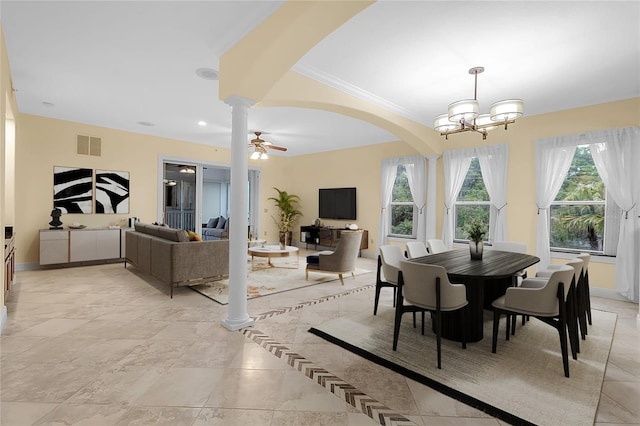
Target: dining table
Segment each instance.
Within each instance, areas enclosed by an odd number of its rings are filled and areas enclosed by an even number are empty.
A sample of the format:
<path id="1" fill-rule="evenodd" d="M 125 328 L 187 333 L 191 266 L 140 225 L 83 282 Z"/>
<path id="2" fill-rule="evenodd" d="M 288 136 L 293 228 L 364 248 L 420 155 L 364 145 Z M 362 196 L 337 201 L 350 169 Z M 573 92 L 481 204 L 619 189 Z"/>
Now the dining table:
<path id="1" fill-rule="evenodd" d="M 468 303 L 464 323 L 456 312 L 442 312 L 442 337 L 450 340 L 461 341 L 464 329 L 467 342 L 476 342 L 483 339 L 484 309 L 491 309 L 491 302 L 505 293 L 506 288 L 513 285 L 516 274 L 540 261 L 538 257 L 521 253 L 490 250 L 484 250 L 482 259 L 471 259 L 469 250 L 453 250 L 412 259 L 410 261 L 425 264 L 439 265 L 445 268 L 450 282 L 464 284 L 466 288 L 466 295 Z"/>

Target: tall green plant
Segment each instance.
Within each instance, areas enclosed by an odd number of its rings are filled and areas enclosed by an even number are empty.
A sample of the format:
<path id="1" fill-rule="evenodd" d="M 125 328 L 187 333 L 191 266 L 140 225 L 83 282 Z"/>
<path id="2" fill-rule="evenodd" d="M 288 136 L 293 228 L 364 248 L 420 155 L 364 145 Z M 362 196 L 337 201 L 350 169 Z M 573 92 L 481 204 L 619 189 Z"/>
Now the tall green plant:
<path id="1" fill-rule="evenodd" d="M 278 226 L 280 232 L 289 232 L 295 224 L 300 216 L 302 216 L 302 212 L 298 209 L 300 198 L 294 194 L 290 194 L 286 191 L 282 191 L 274 187 L 274 188 L 278 193 L 278 197 L 269 197 L 268 200 L 272 200 L 279 209 L 278 218 L 272 217 L 274 221 Z"/>

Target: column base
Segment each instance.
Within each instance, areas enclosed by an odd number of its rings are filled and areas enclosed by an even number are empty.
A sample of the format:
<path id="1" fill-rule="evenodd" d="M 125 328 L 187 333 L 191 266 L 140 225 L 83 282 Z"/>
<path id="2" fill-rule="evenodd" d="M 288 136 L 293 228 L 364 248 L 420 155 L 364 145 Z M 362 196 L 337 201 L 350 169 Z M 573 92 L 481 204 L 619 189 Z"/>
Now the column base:
<path id="1" fill-rule="evenodd" d="M 243 328 L 254 326 L 254 322 L 251 318 L 247 317 L 246 319 L 236 320 L 231 320 L 228 318 L 222 319 L 221 323 L 224 327 L 231 331 L 237 331 Z"/>

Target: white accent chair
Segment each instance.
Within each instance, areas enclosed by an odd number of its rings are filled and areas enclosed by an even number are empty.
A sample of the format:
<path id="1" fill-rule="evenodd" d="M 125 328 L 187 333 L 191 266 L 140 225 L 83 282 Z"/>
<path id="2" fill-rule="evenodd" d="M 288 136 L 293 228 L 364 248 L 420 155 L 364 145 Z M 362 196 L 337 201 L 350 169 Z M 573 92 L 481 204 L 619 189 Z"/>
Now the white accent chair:
<path id="1" fill-rule="evenodd" d="M 397 283 L 399 271 L 400 261 L 406 259 L 403 254 L 400 245 L 384 245 L 379 248 L 378 262 L 376 278 L 376 287 L 374 305 L 374 315 L 376 315 L 379 301 L 380 292 L 383 287 L 389 287 L 393 288 L 394 295 L 393 298 L 393 305 L 395 307 Z"/>
<path id="2" fill-rule="evenodd" d="M 513 314 L 519 314 L 532 316 L 556 328 L 559 334 L 564 372 L 565 377 L 569 377 L 569 369 L 567 341 L 567 299 L 575 271 L 573 267 L 562 265 L 550 275 L 547 280 L 535 279 L 525 279 L 520 287 L 508 287 L 505 295 L 495 300 L 492 304 L 494 309 L 493 322 L 492 353 L 496 353 L 498 328 L 501 315 L 506 315 L 507 319 L 506 340 L 509 340 L 510 320 Z"/>
<path id="3" fill-rule="evenodd" d="M 426 246 L 424 242 L 418 241 L 406 242 L 407 254 L 409 259 L 413 259 L 426 256 L 429 254 Z"/>
<path id="4" fill-rule="evenodd" d="M 427 241 L 428 249 L 430 254 L 435 254 L 444 252 L 448 251 L 444 243 L 441 239 L 430 239 Z"/>
<path id="5" fill-rule="evenodd" d="M 433 312 L 432 318 L 435 323 L 437 350 L 437 367 L 441 370 L 441 331 L 442 325 L 441 312 L 446 312 L 459 310 L 461 317 L 460 325 L 465 323 L 465 308 L 468 304 L 466 297 L 466 289 L 464 284 L 453 284 L 449 281 L 446 269 L 441 266 L 405 261 L 401 261 L 398 282 L 398 297 L 394 325 L 393 351 L 397 349 L 400 327 L 403 314 L 407 312 L 421 312 L 423 316 L 422 332 L 424 335 L 424 312 L 429 311 Z M 466 350 L 466 335 L 462 326 L 462 348 Z"/>

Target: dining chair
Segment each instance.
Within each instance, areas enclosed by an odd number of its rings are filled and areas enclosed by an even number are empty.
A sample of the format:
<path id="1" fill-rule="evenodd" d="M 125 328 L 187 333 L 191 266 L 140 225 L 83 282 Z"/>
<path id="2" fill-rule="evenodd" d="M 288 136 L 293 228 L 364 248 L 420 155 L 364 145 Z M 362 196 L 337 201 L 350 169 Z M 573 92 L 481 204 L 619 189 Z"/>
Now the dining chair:
<path id="1" fill-rule="evenodd" d="M 591 258 L 590 254 L 586 253 L 580 253 L 577 257 L 582 259 L 584 263 L 583 268 L 583 278 L 582 295 L 583 309 L 585 310 L 589 326 L 592 325 L 592 319 L 590 299 L 589 281 L 588 266 Z"/>
<path id="2" fill-rule="evenodd" d="M 520 242 L 510 241 L 493 241 L 491 246 L 493 250 L 497 250 L 502 251 L 509 252 L 526 254 L 527 250 L 526 244 Z M 521 270 L 516 273 L 513 278 L 512 286 L 517 286 L 521 283 L 524 278 L 527 278 L 527 270 Z M 513 336 L 515 333 L 515 328 L 516 322 L 514 317 L 511 323 L 511 332 Z M 522 315 L 522 325 L 525 325 L 525 323 L 528 319 L 526 315 Z"/>
<path id="3" fill-rule="evenodd" d="M 441 239 L 429 239 L 427 242 L 428 250 L 430 254 L 435 254 L 443 252 L 448 251 L 444 243 Z"/>
<path id="4" fill-rule="evenodd" d="M 572 349 L 572 353 L 580 352 L 580 347 L 578 333 L 579 328 L 583 341 L 586 335 L 586 316 L 585 312 L 580 310 L 580 294 L 582 286 L 583 274 L 583 267 L 584 263 L 581 258 L 570 259 L 565 265 L 549 265 L 547 268 L 536 273 L 536 279 L 542 279 L 540 286 L 544 283 L 544 280 L 548 279 L 554 271 L 558 270 L 562 266 L 570 266 L 575 269 L 570 290 L 567 299 L 567 323 L 571 340 Z"/>
<path id="5" fill-rule="evenodd" d="M 408 257 L 410 259 L 427 256 L 429 254 L 426 246 L 424 242 L 418 241 L 414 241 L 410 242 L 407 242 L 406 245 Z"/>
<path id="6" fill-rule="evenodd" d="M 461 318 L 460 324 L 462 328 L 462 348 L 466 350 L 466 335 L 464 331 L 465 313 L 468 302 L 466 298 L 466 288 L 464 284 L 453 284 L 449 281 L 446 269 L 441 266 L 420 263 L 402 260 L 400 264 L 400 272 L 398 278 L 398 297 L 396 303 L 394 327 L 393 350 L 397 350 L 400 327 L 402 315 L 407 312 L 421 312 L 423 316 L 422 332 L 424 335 L 424 312 L 429 311 L 433 313 L 432 318 L 435 324 L 437 348 L 437 367 L 441 370 L 441 344 L 442 324 L 441 313 L 459 310 Z"/>
<path id="7" fill-rule="evenodd" d="M 389 287 L 393 288 L 393 305 L 395 308 L 396 297 L 396 293 L 400 263 L 405 258 L 399 245 L 384 245 L 379 248 L 379 250 L 376 279 L 376 288 L 374 306 L 374 315 L 376 315 L 379 301 L 380 292 L 383 287 Z"/>
<path id="8" fill-rule="evenodd" d="M 507 288 L 505 295 L 495 300 L 492 304 L 494 310 L 493 319 L 492 353 L 496 353 L 498 328 L 501 314 L 507 316 L 507 327 L 506 340 L 509 340 L 509 320 L 511 314 L 526 314 L 554 327 L 559 333 L 564 373 L 565 377 L 569 377 L 569 369 L 567 341 L 567 299 L 575 272 L 574 268 L 563 264 L 546 279 L 532 278 L 523 280 L 521 286 Z"/>

